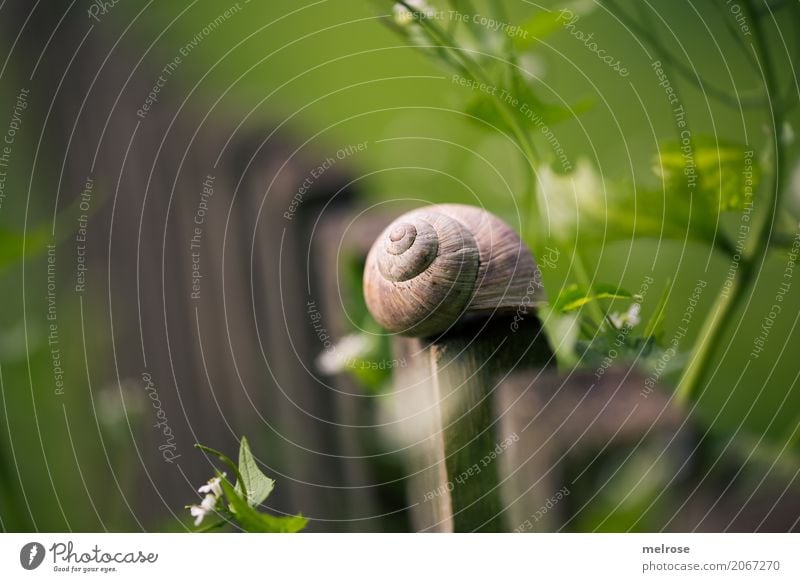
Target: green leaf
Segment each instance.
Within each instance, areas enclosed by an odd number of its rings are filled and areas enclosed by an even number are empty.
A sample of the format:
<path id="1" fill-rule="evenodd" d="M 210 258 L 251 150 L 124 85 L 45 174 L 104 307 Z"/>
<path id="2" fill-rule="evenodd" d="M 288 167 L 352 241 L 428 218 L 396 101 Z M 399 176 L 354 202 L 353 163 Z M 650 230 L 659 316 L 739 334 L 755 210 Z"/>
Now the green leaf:
<path id="1" fill-rule="evenodd" d="M 276 516 L 259 512 L 252 507 L 247 502 L 226 479 L 222 478 L 220 483 L 229 505 L 230 509 L 239 525 L 247 532 L 262 533 L 294 533 L 300 531 L 306 527 L 308 520 L 300 515 L 294 516 Z"/>
<path id="2" fill-rule="evenodd" d="M 246 497 L 248 504 L 253 507 L 257 506 L 265 500 L 273 490 L 275 482 L 262 473 L 257 464 L 255 459 L 252 454 L 246 437 L 242 437 L 240 446 L 239 457 L 239 464 L 238 468 L 241 481 L 237 481 L 235 488 L 238 493 Z"/>
<path id="3" fill-rule="evenodd" d="M 588 301 L 588 291 L 576 284 L 572 284 L 562 288 L 553 305 L 557 312 L 562 313 L 570 311 Z"/>
<path id="4" fill-rule="evenodd" d="M 754 194 L 760 173 L 752 151 L 740 144 L 719 140 L 712 136 L 701 136 L 693 137 L 692 142 L 680 143 L 674 140 L 662 143 L 654 162 L 654 173 L 663 179 L 668 191 L 699 194 L 700 199 L 707 209 L 715 214 L 723 211 L 742 210 L 747 202 L 746 189 Z M 745 175 L 745 171 L 750 171 L 750 176 Z M 689 183 L 694 179 L 694 187 Z"/>
<path id="5" fill-rule="evenodd" d="M 591 108 L 592 100 L 584 99 L 569 106 L 564 106 L 545 102 L 535 92 L 529 82 L 524 79 L 519 71 L 514 70 L 504 76 L 512 78 L 498 81 L 484 90 L 474 89 L 475 93 L 468 102 L 465 108 L 466 113 L 507 133 L 511 131 L 509 124 L 498 108 L 503 106 L 508 113 L 515 118 L 518 125 L 536 135 L 545 131 L 553 124 L 574 119 Z"/>
<path id="6" fill-rule="evenodd" d="M 593 248 L 599 240 L 604 243 L 643 237 L 685 239 L 712 241 L 716 221 L 710 212 L 702 212 L 693 204 L 667 190 L 636 190 L 629 184 L 600 175 L 594 165 L 584 159 L 579 159 L 574 170 L 567 174 L 561 174 L 548 167 L 542 168 L 538 173 L 540 185 L 539 195 L 542 199 L 539 206 L 546 211 L 544 218 L 552 233 L 557 233 L 559 241 L 565 245 L 571 242 Z"/>
<path id="7" fill-rule="evenodd" d="M 597 283 L 593 287 L 593 293 L 594 299 L 626 299 L 633 298 L 633 294 L 617 286 L 610 284 Z"/>
<path id="8" fill-rule="evenodd" d="M 196 443 L 194 448 L 196 448 L 218 458 L 222 462 L 229 468 L 236 477 L 238 483 L 244 482 L 243 481 L 236 463 L 225 454 L 212 448 Z"/>
<path id="9" fill-rule="evenodd" d="M 598 284 L 589 289 L 582 287 L 577 284 L 570 284 L 562 289 L 552 306 L 557 312 L 564 313 L 577 310 L 584 305 L 592 301 L 603 299 L 619 299 L 632 298 L 631 294 L 623 289 L 607 284 Z"/>

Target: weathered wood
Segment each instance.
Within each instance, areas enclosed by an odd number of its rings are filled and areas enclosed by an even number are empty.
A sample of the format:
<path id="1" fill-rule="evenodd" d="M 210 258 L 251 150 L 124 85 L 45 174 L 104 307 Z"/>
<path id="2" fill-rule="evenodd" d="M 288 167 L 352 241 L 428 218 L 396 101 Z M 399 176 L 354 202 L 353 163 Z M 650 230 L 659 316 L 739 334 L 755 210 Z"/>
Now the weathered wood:
<path id="1" fill-rule="evenodd" d="M 422 531 L 509 531 L 512 525 L 506 514 L 502 491 L 503 471 L 500 459 L 516 445 L 520 435 L 507 432 L 497 420 L 493 404 L 494 392 L 511 370 L 526 370 L 534 373 L 552 362 L 552 353 L 535 316 L 529 314 L 518 327 L 512 326 L 513 318 L 499 316 L 486 320 L 475 320 L 459 326 L 456 330 L 432 341 L 398 338 L 395 342 L 397 352 L 410 361 L 410 366 L 397 375 L 395 395 L 410 442 L 409 498 L 415 525 Z"/>
<path id="2" fill-rule="evenodd" d="M 407 482 L 407 493 L 411 516 L 411 525 L 415 531 L 442 532 L 453 531 L 452 508 L 449 495 L 439 495 L 434 493 L 445 490 L 448 480 L 439 407 L 439 396 L 430 363 L 430 359 L 421 340 L 414 338 L 399 338 L 394 343 L 395 357 L 409 364 L 395 374 L 392 398 L 394 419 L 387 431 L 406 452 L 408 473 Z"/>

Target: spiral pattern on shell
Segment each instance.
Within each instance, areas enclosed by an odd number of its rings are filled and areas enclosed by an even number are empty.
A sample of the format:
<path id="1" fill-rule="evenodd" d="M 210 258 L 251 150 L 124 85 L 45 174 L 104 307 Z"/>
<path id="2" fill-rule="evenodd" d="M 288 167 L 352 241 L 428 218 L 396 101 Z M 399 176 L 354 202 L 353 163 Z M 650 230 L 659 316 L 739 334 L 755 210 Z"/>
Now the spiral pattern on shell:
<path id="1" fill-rule="evenodd" d="M 528 284 L 536 279 L 537 271 L 532 257 L 515 232 L 499 219 L 482 209 L 463 205 L 437 205 L 410 212 L 400 217 L 383 231 L 368 254 L 364 276 L 364 287 L 367 306 L 375 319 L 390 332 L 421 337 L 432 336 L 448 330 L 466 312 L 491 312 L 510 307 L 517 308 L 526 296 L 529 303 L 541 298 L 541 292 Z"/>
<path id="2" fill-rule="evenodd" d="M 462 223 L 438 212 L 421 210 L 404 215 L 382 233 L 368 256 L 365 280 L 367 306 L 378 322 L 389 331 L 410 335 L 426 336 L 441 331 L 457 319 L 469 303 L 477 276 L 479 263 L 479 253 L 476 240 Z M 372 273 L 377 269 L 379 276 Z"/>

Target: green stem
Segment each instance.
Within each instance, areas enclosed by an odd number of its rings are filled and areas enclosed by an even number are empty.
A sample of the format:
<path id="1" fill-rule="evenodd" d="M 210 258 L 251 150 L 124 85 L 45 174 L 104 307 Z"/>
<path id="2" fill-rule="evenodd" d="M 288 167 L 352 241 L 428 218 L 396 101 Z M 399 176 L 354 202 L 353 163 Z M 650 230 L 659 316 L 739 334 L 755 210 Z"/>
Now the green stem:
<path id="1" fill-rule="evenodd" d="M 694 347 L 691 358 L 684 371 L 677 388 L 675 396 L 677 402 L 683 404 L 696 400 L 699 388 L 708 373 L 714 351 L 717 346 L 728 321 L 744 296 L 744 291 L 750 283 L 751 275 L 742 272 L 746 269 L 751 272 L 746 263 L 742 262 L 741 269 L 734 275 L 728 294 L 720 294 L 715 301 L 709 314 L 704 321 Z"/>
<path id="2" fill-rule="evenodd" d="M 783 188 L 782 179 L 785 153 L 779 137 L 783 121 L 783 112 L 772 103 L 771 97 L 777 94 L 777 86 L 762 20 L 756 14 L 751 0 L 747 0 L 745 6 L 755 30 L 756 49 L 762 64 L 765 96 L 770 108 L 773 144 L 775 155 L 769 205 L 757 233 L 748 242 L 755 246 L 747 250 L 741 261 L 740 269 L 734 274 L 729 292 L 718 296 L 702 327 L 690 360 L 678 385 L 675 399 L 680 403 L 694 402 L 698 397 L 698 392 L 708 374 L 715 349 L 733 319 L 732 315 L 745 297 L 747 289 L 751 286 L 758 265 L 765 261 L 778 213 Z"/>
<path id="3" fill-rule="evenodd" d="M 591 293 L 592 289 L 591 280 L 580 253 L 576 248 L 573 257 L 573 272 L 577 280 L 578 284 L 585 288 L 587 293 Z M 597 329 L 601 329 L 606 319 L 606 315 L 596 300 L 590 302 L 585 306 L 589 311 L 591 316 L 597 323 Z"/>

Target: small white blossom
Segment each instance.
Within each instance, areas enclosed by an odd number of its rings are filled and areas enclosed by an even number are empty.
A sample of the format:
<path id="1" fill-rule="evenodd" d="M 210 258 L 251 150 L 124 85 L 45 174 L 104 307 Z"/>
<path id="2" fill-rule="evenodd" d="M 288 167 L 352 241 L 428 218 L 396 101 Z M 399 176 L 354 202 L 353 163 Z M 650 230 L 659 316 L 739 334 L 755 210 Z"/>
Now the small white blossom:
<path id="1" fill-rule="evenodd" d="M 208 512 L 200 506 L 195 505 L 190 507 L 190 511 L 191 515 L 195 518 L 194 524 L 196 527 L 200 525 Z"/>
<path id="2" fill-rule="evenodd" d="M 639 314 L 641 308 L 639 303 L 633 303 L 626 312 L 622 314 L 615 312 L 609 315 L 609 317 L 614 326 L 619 329 L 626 327 L 632 328 L 640 323 L 640 318 Z"/>
<path id="3" fill-rule="evenodd" d="M 194 522 L 194 526 L 199 526 L 207 513 L 207 512 L 199 506 L 194 505 L 189 508 L 190 510 L 191 516 L 196 518 Z"/>
<path id="4" fill-rule="evenodd" d="M 195 518 L 194 526 L 199 526 L 208 513 L 212 513 L 215 509 L 218 501 L 218 497 L 212 494 L 209 494 L 205 496 L 200 505 L 193 505 L 189 508 L 191 516 Z"/>
<path id="5" fill-rule="evenodd" d="M 222 494 L 221 479 L 225 477 L 224 472 L 220 477 L 216 477 L 209 480 L 206 485 L 201 486 L 197 492 L 206 494 L 199 505 L 193 505 L 189 507 L 191 516 L 195 518 L 194 525 L 199 527 L 206 515 L 215 511 L 219 500 Z"/>
<path id="6" fill-rule="evenodd" d="M 326 374 L 331 374 L 343 371 L 347 367 L 348 363 L 355 359 L 365 356 L 373 348 L 373 341 L 371 337 L 363 334 L 351 334 L 344 337 L 332 347 L 321 354 L 317 359 L 316 364 L 319 370 Z"/>
<path id="7" fill-rule="evenodd" d="M 220 483 L 220 477 L 215 477 L 208 481 L 206 485 L 201 486 L 198 490 L 199 493 L 210 493 L 218 497 L 222 494 L 222 489 Z"/>

